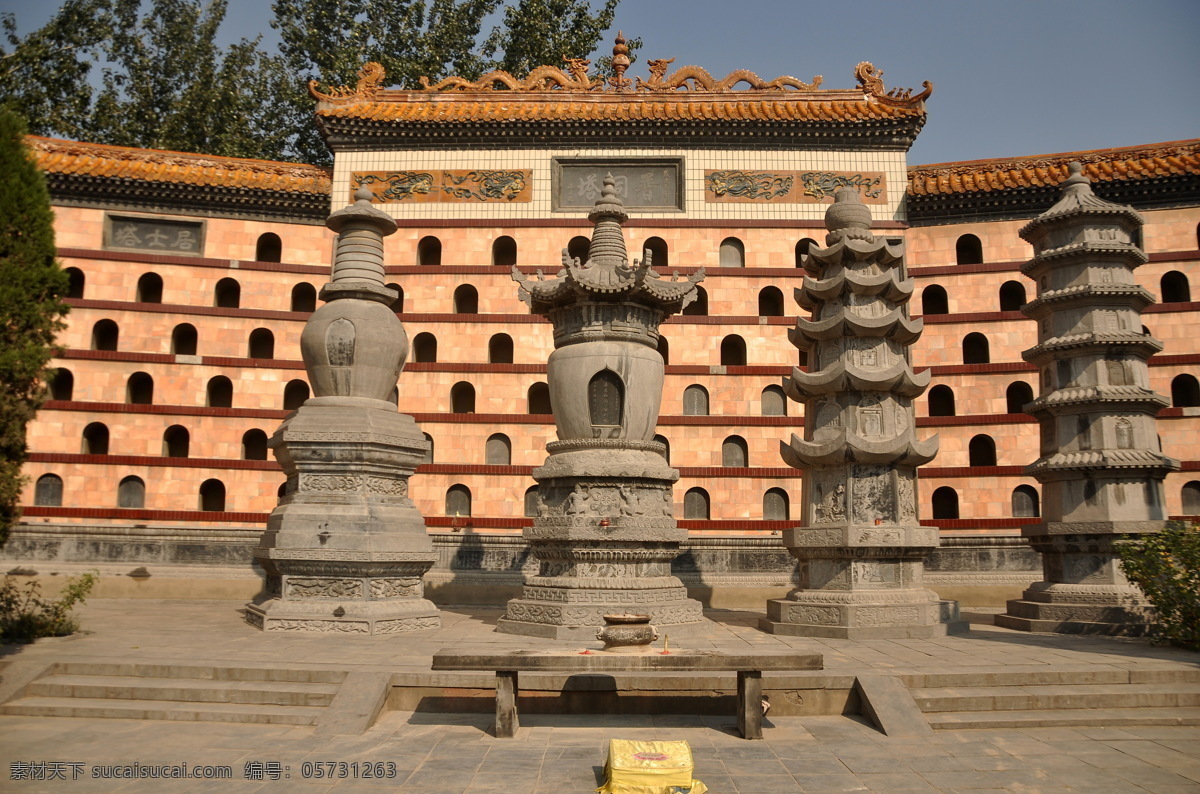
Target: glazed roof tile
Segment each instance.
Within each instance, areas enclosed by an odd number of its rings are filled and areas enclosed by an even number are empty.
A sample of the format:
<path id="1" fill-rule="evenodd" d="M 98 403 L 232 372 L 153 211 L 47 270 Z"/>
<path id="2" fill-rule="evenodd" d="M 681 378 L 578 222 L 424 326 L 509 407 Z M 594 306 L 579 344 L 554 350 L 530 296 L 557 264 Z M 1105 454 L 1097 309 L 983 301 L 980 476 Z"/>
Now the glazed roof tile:
<path id="1" fill-rule="evenodd" d="M 1083 163 L 1083 173 L 1094 182 L 1137 180 L 1167 176 L 1200 175 L 1200 138 L 1141 146 L 1041 155 L 1032 157 L 980 160 L 913 166 L 908 169 L 909 195 L 918 196 L 974 193 L 1058 185 L 1068 177 L 1068 163 L 1075 161 Z"/>
<path id="2" fill-rule="evenodd" d="M 27 141 L 33 151 L 38 168 L 49 174 L 117 179 L 208 187 L 235 188 L 327 196 L 331 190 L 331 172 L 316 166 L 288 163 L 78 142 L 27 135 Z"/>

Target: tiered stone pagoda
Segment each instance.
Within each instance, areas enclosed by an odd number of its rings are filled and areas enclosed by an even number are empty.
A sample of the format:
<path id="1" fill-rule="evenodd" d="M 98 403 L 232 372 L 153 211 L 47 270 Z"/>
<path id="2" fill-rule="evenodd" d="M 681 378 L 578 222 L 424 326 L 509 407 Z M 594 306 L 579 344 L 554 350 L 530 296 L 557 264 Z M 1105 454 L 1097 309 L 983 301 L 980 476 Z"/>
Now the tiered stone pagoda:
<path id="1" fill-rule="evenodd" d="M 326 224 L 339 234 L 330 281 L 319 294 L 327 303 L 312 314 L 301 336 L 301 351 L 314 395 L 281 424 L 269 443 L 287 476 L 286 494 L 271 514 L 256 557 L 267 573 L 266 591 L 247 608 L 246 621 L 267 631 L 299 631 L 386 634 L 441 627 L 439 611 L 423 594 L 423 577 L 436 558 L 422 516 L 408 496 L 408 479 L 427 453 L 428 443 L 410 415 L 400 414 L 390 399 L 409 351 L 404 327 L 390 308 L 398 293 L 384 285 L 383 237 L 396 231 L 394 219 L 370 205 L 370 193 L 360 190 L 353 204 L 330 215 Z"/>
<path id="2" fill-rule="evenodd" d="M 1037 296 L 1022 311 L 1038 322 L 1038 344 L 1022 353 L 1025 360 L 1040 367 L 1040 396 L 1025 408 L 1040 421 L 1041 457 L 1026 470 L 1043 485 L 1043 522 L 1022 528 L 1023 534 L 1043 557 L 1044 581 L 1035 583 L 996 620 L 997 625 L 1023 630 L 1115 634 L 1142 634 L 1154 617 L 1142 593 L 1123 576 L 1113 548 L 1114 541 L 1161 529 L 1166 516 L 1162 483 L 1167 472 L 1179 469 L 1179 462 L 1162 454 L 1154 417 L 1168 402 L 1149 388 L 1147 360 L 1163 346 L 1143 330 L 1140 314 L 1153 300 L 1152 294 L 1134 282 L 1133 270 L 1148 260 L 1138 244 L 1141 217 L 1132 209 L 1096 197 L 1079 163 L 1071 163 L 1059 202 L 1021 229 L 1020 235 L 1034 247 L 1034 257 L 1021 270 L 1037 283 Z"/>
<path id="3" fill-rule="evenodd" d="M 654 440 L 664 378 L 664 360 L 657 350 L 660 323 L 695 299 L 702 270 L 682 280 L 662 278 L 652 267 L 650 251 L 630 265 L 621 226 L 628 217 L 609 174 L 589 218 L 595 226 L 586 263 L 563 252 L 563 266 L 555 278 L 529 279 L 514 267 L 520 298 L 553 323 L 555 349 L 548 361 L 548 380 L 558 440 L 547 444 L 548 459 L 532 473 L 538 484 L 538 516 L 524 533 L 539 564 L 539 574 L 528 578 L 521 597 L 510 601 L 497 631 L 543 637 L 593 639 L 606 614 L 645 613 L 659 627 L 702 621 L 700 602 L 688 599 L 685 587 L 670 571 L 686 533 L 674 520 L 672 490 L 679 473 L 665 463 L 665 446 Z"/>
<path id="4" fill-rule="evenodd" d="M 903 243 L 890 243 L 870 233 L 871 215 L 855 188 L 841 188 L 826 215 L 826 248 L 812 248 L 805 260 L 806 277 L 795 295 L 800 306 L 812 311 L 812 319 L 799 319 L 789 336 L 794 345 L 808 352 L 808 373 L 796 368 L 784 385 L 789 397 L 805 404 L 805 436 L 780 445 L 785 462 L 804 471 L 803 526 L 785 531 L 784 542 L 799 562 L 800 587 L 784 599 L 771 600 L 760 628 L 771 633 L 819 637 L 870 638 L 933 637 L 962 629 L 955 603 L 944 601 L 923 586 L 924 559 L 939 543 L 937 527 L 920 526 L 917 513 L 916 468 L 935 457 L 939 439 L 917 439 L 912 401 L 928 387 L 930 372 L 913 373 L 908 348 L 923 331 L 923 321 L 910 319 L 906 308 L 914 287 L 903 266 Z"/>

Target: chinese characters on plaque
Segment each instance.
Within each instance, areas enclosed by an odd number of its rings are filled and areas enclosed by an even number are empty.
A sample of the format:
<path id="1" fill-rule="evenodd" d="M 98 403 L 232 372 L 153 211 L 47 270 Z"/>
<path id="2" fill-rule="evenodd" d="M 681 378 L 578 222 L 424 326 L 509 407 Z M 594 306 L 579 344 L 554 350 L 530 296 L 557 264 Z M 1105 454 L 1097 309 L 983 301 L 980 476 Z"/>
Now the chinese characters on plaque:
<path id="1" fill-rule="evenodd" d="M 555 210 L 591 210 L 600 194 L 606 175 L 613 175 L 616 190 L 627 210 L 682 210 L 680 184 L 680 163 L 676 161 L 637 163 L 624 162 L 602 163 L 572 163 L 557 161 L 556 165 Z"/>
<path id="2" fill-rule="evenodd" d="M 201 256 L 203 251 L 204 222 L 179 221 L 163 219 L 107 215 L 105 227 L 105 248 Z"/>

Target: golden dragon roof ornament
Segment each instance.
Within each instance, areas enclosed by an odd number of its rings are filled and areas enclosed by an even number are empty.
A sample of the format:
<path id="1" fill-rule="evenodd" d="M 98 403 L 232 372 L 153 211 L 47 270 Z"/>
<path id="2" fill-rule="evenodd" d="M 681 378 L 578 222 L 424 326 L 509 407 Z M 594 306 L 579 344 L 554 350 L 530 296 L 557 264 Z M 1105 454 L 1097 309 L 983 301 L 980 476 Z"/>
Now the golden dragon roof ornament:
<path id="1" fill-rule="evenodd" d="M 915 106 L 932 96 L 933 84 L 929 81 L 924 81 L 922 85 L 924 90 L 916 96 L 912 96 L 912 88 L 894 88 L 890 91 L 886 91 L 882 78 L 884 72 L 869 62 L 863 61 L 858 64 L 855 69 L 855 76 L 865 94 L 888 103 L 909 107 Z"/>

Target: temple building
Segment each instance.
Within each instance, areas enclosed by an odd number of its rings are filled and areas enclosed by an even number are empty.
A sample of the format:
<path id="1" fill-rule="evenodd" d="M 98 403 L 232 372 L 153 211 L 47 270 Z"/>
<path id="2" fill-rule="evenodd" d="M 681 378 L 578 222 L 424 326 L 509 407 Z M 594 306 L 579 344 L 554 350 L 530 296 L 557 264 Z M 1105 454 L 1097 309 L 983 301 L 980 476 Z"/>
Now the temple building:
<path id="1" fill-rule="evenodd" d="M 802 433 L 804 418 L 782 386 L 800 360 L 787 332 L 807 312 L 792 299 L 804 276 L 801 258 L 825 236 L 824 215 L 838 188 L 856 188 L 880 240 L 904 241 L 911 313 L 925 324 L 911 351 L 912 369 L 931 373 L 929 390 L 913 400 L 918 436 L 940 436 L 938 456 L 920 469 L 916 518 L 940 532 L 940 547 L 927 560 L 924 586 L 965 604 L 1003 604 L 1040 576 L 1040 562 L 1019 530 L 1040 516 L 1041 486 L 1025 469 L 1039 457 L 1038 422 L 1023 410 L 1038 392 L 1038 369 L 1020 355 L 1037 343 L 1037 323 L 1019 310 L 1037 291 L 1021 270 L 1033 252 L 1017 231 L 1055 202 L 1069 162 L 1079 160 L 1098 197 L 1134 207 L 1145 221 L 1138 243 L 1149 257 L 1133 276 L 1155 299 L 1141 318 L 1163 349 L 1148 360 L 1149 388 L 1170 398 L 1156 420 L 1163 454 L 1182 462 L 1163 482 L 1168 516 L 1200 516 L 1200 305 L 1189 292 L 1200 280 L 1200 139 L 996 160 L 909 165 L 906 154 L 925 122 L 931 90 L 888 89 L 869 62 L 834 77 L 764 79 L 743 70 L 720 79 L 699 68 L 651 59 L 648 79 L 627 77 L 618 57 L 616 76 L 604 84 L 579 60 L 516 77 L 496 72 L 474 83 L 454 77 L 415 91 L 388 90 L 380 67 L 368 63 L 357 86 L 315 94 L 317 123 L 335 156 L 332 168 L 29 138 L 54 202 L 59 257 L 71 276 L 70 308 L 49 400 L 31 425 L 23 520 L 2 553 L 7 567 L 48 573 L 96 567 L 106 574 L 100 593 L 251 597 L 261 582 L 251 554 L 282 491 L 285 475 L 266 447 L 274 428 L 310 396 L 298 338 L 330 273 L 335 236 L 324 221 L 364 187 L 398 228 L 384 240 L 385 277 L 412 348 L 394 399 L 428 437 L 430 451 L 409 482 L 409 493 L 426 522 L 438 560 L 425 577 L 427 595 L 435 602 L 505 604 L 537 568 L 521 535 L 539 513 L 533 472 L 556 437 L 546 363 L 554 347 L 552 325 L 520 303 L 511 275 L 552 278 L 567 254 L 586 259 L 592 226 L 588 218 L 609 174 L 629 217 L 621 229 L 631 261 L 649 255 L 662 277 L 686 280 L 703 269 L 695 300 L 661 324 L 658 348 L 666 364 L 656 437 L 678 477 L 673 514 L 687 534 L 672 570 L 704 605 L 759 607 L 795 587 L 795 565 L 780 534 L 801 525 L 802 474 L 781 459 L 780 442 Z"/>

